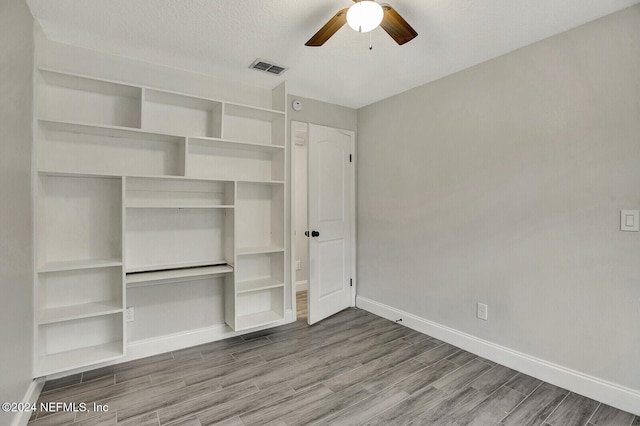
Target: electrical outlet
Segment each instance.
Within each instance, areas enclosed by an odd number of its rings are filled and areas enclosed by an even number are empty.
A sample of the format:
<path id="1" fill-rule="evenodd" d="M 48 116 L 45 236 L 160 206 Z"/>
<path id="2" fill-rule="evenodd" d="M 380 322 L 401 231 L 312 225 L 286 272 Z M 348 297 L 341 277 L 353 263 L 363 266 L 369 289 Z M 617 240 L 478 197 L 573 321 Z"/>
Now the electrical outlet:
<path id="1" fill-rule="evenodd" d="M 480 319 L 487 321 L 488 317 L 488 308 L 487 304 L 479 303 L 477 303 L 477 318 Z"/>
<path id="2" fill-rule="evenodd" d="M 125 311 L 125 316 L 126 322 L 131 322 L 135 320 L 135 314 L 134 307 L 127 307 Z"/>
<path id="3" fill-rule="evenodd" d="M 296 270 L 301 270 L 301 263 L 298 259 L 295 263 L 295 266 Z"/>

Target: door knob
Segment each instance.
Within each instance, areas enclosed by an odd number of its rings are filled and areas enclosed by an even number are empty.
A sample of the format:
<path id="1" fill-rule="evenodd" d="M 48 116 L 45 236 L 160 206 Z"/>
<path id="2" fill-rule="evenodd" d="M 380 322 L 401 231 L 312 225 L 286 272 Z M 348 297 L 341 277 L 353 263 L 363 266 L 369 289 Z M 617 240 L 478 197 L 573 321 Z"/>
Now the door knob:
<path id="1" fill-rule="evenodd" d="M 314 231 L 311 232 L 311 236 L 313 237 L 317 237 L 321 234 L 319 232 L 314 230 Z"/>

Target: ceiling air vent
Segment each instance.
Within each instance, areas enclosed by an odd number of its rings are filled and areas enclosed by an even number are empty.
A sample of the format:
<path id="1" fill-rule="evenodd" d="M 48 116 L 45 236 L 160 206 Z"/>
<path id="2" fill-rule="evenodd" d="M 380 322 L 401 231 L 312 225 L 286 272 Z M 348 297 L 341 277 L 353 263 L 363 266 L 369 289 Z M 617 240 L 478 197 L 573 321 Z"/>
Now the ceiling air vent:
<path id="1" fill-rule="evenodd" d="M 250 68 L 274 74 L 279 75 L 283 74 L 288 68 L 288 67 L 280 65 L 275 64 L 271 61 L 261 59 L 257 59 L 250 65 L 249 69 Z"/>

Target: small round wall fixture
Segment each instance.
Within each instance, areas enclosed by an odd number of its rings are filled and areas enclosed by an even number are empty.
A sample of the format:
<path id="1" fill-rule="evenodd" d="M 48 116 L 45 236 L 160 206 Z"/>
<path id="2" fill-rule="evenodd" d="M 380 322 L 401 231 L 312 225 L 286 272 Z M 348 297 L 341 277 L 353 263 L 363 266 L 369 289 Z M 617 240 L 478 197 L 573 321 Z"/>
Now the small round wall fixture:
<path id="1" fill-rule="evenodd" d="M 294 100 L 292 103 L 292 108 L 296 111 L 301 111 L 302 109 L 302 105 L 301 101 L 297 100 Z"/>

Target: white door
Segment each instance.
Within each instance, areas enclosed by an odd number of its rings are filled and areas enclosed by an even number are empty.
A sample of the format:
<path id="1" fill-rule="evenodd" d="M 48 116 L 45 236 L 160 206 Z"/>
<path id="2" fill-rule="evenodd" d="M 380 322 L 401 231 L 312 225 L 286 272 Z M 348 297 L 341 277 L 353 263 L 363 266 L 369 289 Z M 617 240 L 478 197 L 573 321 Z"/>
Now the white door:
<path id="1" fill-rule="evenodd" d="M 354 133 L 327 127 L 309 124 L 308 179 L 309 284 L 308 323 L 312 324 L 353 305 L 352 282 L 352 226 L 353 200 L 352 196 L 353 166 L 351 155 L 354 142 Z"/>

